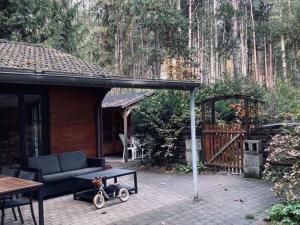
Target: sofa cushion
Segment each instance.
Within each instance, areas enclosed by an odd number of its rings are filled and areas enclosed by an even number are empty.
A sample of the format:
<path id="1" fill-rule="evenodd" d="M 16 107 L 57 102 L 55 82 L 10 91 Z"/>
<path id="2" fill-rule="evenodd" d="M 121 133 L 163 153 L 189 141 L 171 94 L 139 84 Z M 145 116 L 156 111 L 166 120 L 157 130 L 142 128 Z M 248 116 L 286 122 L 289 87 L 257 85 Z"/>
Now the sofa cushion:
<path id="1" fill-rule="evenodd" d="M 57 155 L 46 155 L 48 156 L 30 157 L 27 159 L 28 163 L 28 166 L 31 168 L 37 168 L 42 170 L 42 174 L 44 175 L 56 173 L 62 172 L 61 171 Z"/>
<path id="2" fill-rule="evenodd" d="M 18 171 L 17 169 L 13 168 L 2 167 L 1 170 L 1 174 L 8 176 L 15 177 L 17 177 Z"/>
<path id="3" fill-rule="evenodd" d="M 77 170 L 74 170 L 75 176 L 80 175 L 86 174 L 89 173 L 98 172 L 104 170 L 100 167 L 88 167 L 90 168 L 85 168 Z"/>
<path id="4" fill-rule="evenodd" d="M 86 157 L 84 152 L 78 151 L 76 152 L 71 152 L 59 154 L 58 156 L 60 167 L 62 172 L 75 170 L 85 168 L 88 166 L 87 163 Z"/>
<path id="5" fill-rule="evenodd" d="M 51 174 L 45 175 L 43 177 L 43 182 L 46 183 L 54 182 L 64 180 L 70 179 L 75 175 L 74 172 L 75 171 L 66 171 L 68 172 L 63 172 Z"/>
<path id="6" fill-rule="evenodd" d="M 102 168 L 100 167 L 92 167 L 88 168 L 85 168 L 77 170 L 70 171 L 58 173 L 51 174 L 45 175 L 43 177 L 43 181 L 46 183 L 54 182 L 63 180 L 70 179 L 74 176 L 79 175 L 81 175 L 94 172 L 102 171 Z"/>

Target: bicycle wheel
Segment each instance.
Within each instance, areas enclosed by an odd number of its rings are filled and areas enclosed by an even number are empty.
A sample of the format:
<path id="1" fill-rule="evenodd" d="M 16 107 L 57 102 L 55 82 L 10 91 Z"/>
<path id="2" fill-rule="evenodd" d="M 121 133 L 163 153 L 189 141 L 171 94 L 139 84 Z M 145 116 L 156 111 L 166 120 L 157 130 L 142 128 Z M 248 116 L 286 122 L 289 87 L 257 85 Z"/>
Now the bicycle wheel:
<path id="1" fill-rule="evenodd" d="M 120 201 L 125 202 L 127 201 L 129 197 L 129 193 L 127 189 L 123 188 L 122 187 L 119 191 L 119 197 Z"/>
<path id="2" fill-rule="evenodd" d="M 93 199 L 93 203 L 95 207 L 99 209 L 103 207 L 105 202 L 104 196 L 100 194 L 96 194 Z"/>

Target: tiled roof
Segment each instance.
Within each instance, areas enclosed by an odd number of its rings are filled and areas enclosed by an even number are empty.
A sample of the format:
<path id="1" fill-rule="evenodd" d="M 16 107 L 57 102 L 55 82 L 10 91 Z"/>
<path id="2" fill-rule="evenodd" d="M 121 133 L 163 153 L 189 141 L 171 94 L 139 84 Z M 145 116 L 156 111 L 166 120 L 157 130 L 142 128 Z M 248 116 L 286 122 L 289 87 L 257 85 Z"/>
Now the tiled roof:
<path id="1" fill-rule="evenodd" d="M 152 92 L 147 92 L 149 93 L 144 92 L 141 92 L 137 93 L 128 93 L 116 95 L 107 95 L 104 99 L 102 103 L 102 107 L 105 108 L 112 108 L 117 107 L 124 108 L 133 104 L 134 104 L 148 96 L 152 95 L 154 93 Z"/>
<path id="2" fill-rule="evenodd" d="M 40 45 L 25 43 L 2 40 L 0 38 L 0 71 L 12 71 L 33 73 L 58 74 L 62 75 L 79 76 L 99 76 L 103 77 L 108 76 L 116 76 L 110 72 L 105 70 L 98 66 L 88 63 L 69 54 L 67 54 L 51 48 L 44 47 Z"/>

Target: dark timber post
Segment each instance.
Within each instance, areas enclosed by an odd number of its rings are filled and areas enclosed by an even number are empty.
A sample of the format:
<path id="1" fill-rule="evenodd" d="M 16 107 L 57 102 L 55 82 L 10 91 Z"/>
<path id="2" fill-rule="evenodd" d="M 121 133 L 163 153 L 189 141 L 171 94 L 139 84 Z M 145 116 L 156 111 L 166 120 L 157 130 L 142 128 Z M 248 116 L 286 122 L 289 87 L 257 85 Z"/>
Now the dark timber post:
<path id="1" fill-rule="evenodd" d="M 128 116 L 130 112 L 130 111 L 127 110 L 129 109 L 125 109 L 122 116 L 123 116 L 124 126 L 124 155 L 125 163 L 129 162 L 128 161 L 128 151 L 127 147 L 128 143 Z"/>
<path id="2" fill-rule="evenodd" d="M 244 125 L 246 130 L 246 137 L 249 138 L 250 138 L 250 126 L 249 121 L 250 123 L 249 118 L 249 103 L 248 99 L 244 99 L 244 103 L 245 113 Z"/>
<path id="3" fill-rule="evenodd" d="M 105 90 L 107 91 L 97 93 L 97 97 L 96 116 L 96 157 L 100 159 L 101 161 L 101 167 L 105 168 L 104 148 L 103 139 L 103 128 L 102 109 L 102 102 L 105 96 L 109 90 Z"/>

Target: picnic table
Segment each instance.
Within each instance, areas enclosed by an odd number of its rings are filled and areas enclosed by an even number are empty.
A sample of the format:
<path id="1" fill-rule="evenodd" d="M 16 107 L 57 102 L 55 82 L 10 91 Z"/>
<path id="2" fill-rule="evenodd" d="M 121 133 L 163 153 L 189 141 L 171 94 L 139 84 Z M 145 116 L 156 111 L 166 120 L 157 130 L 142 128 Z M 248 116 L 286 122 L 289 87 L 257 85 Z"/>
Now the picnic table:
<path id="1" fill-rule="evenodd" d="M 2 175 L 0 173 L 0 198 L 11 195 L 31 192 L 38 191 L 38 201 L 39 221 L 39 225 L 44 225 L 44 218 L 43 201 L 43 197 L 41 191 L 43 184 L 38 182 L 23 179 L 19 178 Z"/>

